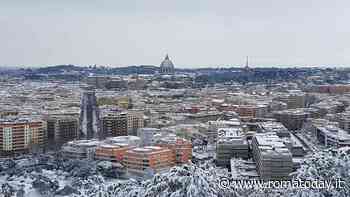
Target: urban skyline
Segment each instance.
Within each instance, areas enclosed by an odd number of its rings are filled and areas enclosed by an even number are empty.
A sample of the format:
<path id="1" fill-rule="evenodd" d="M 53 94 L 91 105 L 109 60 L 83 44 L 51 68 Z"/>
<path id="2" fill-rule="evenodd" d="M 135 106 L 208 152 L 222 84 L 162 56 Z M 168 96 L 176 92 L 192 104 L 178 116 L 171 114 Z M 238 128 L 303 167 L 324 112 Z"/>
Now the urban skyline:
<path id="1" fill-rule="evenodd" d="M 52 1 L 36 0 L 27 1 L 14 0 L 2 2 L 0 9 L 0 197 L 166 197 L 245 197 L 250 196 L 285 197 L 350 197 L 350 64 L 349 13 L 350 1 L 312 0 L 281 1 L 277 0 L 170 1 L 158 0 L 99 0 Z"/>

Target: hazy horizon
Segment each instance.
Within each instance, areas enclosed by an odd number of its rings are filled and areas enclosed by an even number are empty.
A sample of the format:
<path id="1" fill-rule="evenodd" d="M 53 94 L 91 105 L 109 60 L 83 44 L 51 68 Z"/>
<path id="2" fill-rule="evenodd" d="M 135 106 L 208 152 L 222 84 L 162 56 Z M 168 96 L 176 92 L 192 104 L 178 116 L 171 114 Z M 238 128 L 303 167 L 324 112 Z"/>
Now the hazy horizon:
<path id="1" fill-rule="evenodd" d="M 136 65 L 153 65 L 158 66 L 167 52 L 177 68 L 223 67 L 244 66 L 246 56 L 249 56 L 249 64 L 253 67 L 275 67 L 283 65 L 284 67 L 333 66 L 348 67 L 350 63 L 350 40 L 347 35 L 350 31 L 350 27 L 347 23 L 350 15 L 346 10 L 350 5 L 349 1 L 306 0 L 284 1 L 273 0 L 259 1 L 211 1 L 207 0 L 197 1 L 132 0 L 124 1 L 103 0 L 99 1 L 66 0 L 50 2 L 42 0 L 23 1 L 15 0 L 3 2 L 0 8 L 0 25 L 2 30 L 0 34 L 0 66 L 45 66 L 65 64 L 84 65 L 100 65 L 118 67 Z"/>

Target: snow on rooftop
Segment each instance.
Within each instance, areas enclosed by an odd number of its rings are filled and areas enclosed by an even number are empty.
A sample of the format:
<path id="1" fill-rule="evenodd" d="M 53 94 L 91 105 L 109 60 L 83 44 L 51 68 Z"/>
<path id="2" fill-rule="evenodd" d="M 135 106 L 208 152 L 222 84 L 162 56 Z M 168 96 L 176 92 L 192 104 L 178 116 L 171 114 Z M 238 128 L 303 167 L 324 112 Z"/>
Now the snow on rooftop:
<path id="1" fill-rule="evenodd" d="M 96 146 L 100 144 L 101 142 L 97 140 L 93 139 L 94 140 L 77 140 L 68 142 L 68 145 L 79 146 Z"/>
<path id="2" fill-rule="evenodd" d="M 328 136 L 336 139 L 343 140 L 349 140 L 350 142 L 350 134 L 346 131 L 333 125 L 328 125 L 325 127 L 318 127 L 318 129 Z"/>
<path id="3" fill-rule="evenodd" d="M 124 143 L 130 141 L 136 141 L 140 140 L 140 138 L 136 136 L 119 136 L 117 137 L 111 137 L 106 139 L 109 141 L 115 143 Z"/>
<path id="4" fill-rule="evenodd" d="M 223 138 L 238 137 L 243 135 L 242 133 L 242 129 L 240 128 L 219 128 L 218 131 L 218 136 L 219 138 Z"/>
<path id="5" fill-rule="evenodd" d="M 269 155 L 275 154 L 286 153 L 290 154 L 290 152 L 283 142 L 284 141 L 275 134 L 276 133 L 271 132 L 270 133 L 256 134 L 255 137 L 256 140 L 260 150 L 262 150 L 262 154 L 271 154 Z"/>

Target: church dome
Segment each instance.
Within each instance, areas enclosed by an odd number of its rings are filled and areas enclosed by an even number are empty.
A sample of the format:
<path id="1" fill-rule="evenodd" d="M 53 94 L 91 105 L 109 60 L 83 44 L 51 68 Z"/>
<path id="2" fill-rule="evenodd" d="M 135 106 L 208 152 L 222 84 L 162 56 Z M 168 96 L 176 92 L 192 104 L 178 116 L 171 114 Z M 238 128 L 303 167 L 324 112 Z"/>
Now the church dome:
<path id="1" fill-rule="evenodd" d="M 174 65 L 173 63 L 169 58 L 167 54 L 165 58 L 161 63 L 160 66 L 160 73 L 163 74 L 173 74 L 174 72 Z"/>

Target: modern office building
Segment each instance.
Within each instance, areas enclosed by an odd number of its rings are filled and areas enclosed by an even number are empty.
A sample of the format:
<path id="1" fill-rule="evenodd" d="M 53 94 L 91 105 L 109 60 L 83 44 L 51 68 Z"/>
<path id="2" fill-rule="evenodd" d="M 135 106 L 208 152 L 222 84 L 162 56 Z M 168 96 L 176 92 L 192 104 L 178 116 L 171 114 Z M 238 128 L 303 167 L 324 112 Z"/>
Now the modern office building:
<path id="1" fill-rule="evenodd" d="M 285 145 L 281 138 L 280 139 L 273 131 L 272 133 L 258 133 L 253 137 L 252 144 L 252 149 L 254 161 L 256 162 L 257 170 L 260 178 L 265 179 L 288 179 L 293 169 L 292 153 L 290 151 Z"/>

